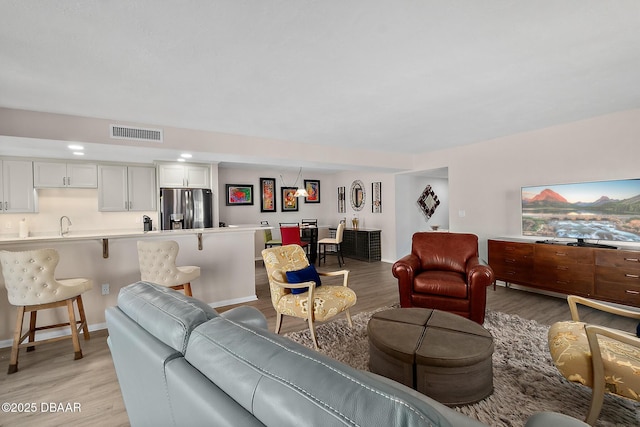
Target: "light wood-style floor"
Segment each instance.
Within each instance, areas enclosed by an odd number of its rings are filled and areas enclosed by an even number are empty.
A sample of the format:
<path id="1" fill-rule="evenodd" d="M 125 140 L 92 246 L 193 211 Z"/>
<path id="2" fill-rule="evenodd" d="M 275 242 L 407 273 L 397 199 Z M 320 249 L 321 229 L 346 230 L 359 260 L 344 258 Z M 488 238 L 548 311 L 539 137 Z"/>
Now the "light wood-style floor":
<path id="1" fill-rule="evenodd" d="M 84 358 L 74 362 L 71 341 L 67 340 L 38 347 L 36 351 L 28 353 L 21 351 L 18 372 L 11 375 L 6 374 L 10 349 L 0 349 L 0 404 L 6 402 L 22 406 L 35 404 L 35 413 L 14 413 L 0 412 L 0 426 L 125 426 L 129 424 L 109 350 L 106 343 L 107 331 L 92 332 L 90 341 L 81 340 Z M 391 273 L 391 263 L 369 263 L 348 259 L 345 267 L 351 271 L 350 285 L 358 294 L 358 302 L 352 310 L 352 314 L 398 303 L 397 284 Z M 498 286 L 497 290 L 489 289 L 487 296 L 488 309 L 515 314 L 546 324 L 569 318 L 569 309 L 564 299 Z M 261 263 L 256 263 L 256 287 L 258 300 L 248 304 L 256 307 L 267 317 L 270 329 L 275 328 L 275 312 L 271 305 L 265 270 Z M 636 324 L 631 321 L 622 321 L 607 315 L 585 310 L 584 319 L 590 322 L 627 330 L 634 330 Z M 306 329 L 304 321 L 285 317 L 282 332 Z M 50 403 L 54 403 L 54 409 L 68 409 L 79 403 L 81 412 L 52 412 Z M 327 264 L 319 268 L 328 270 L 339 269 L 335 257 L 329 257 Z M 204 285 L 196 282 L 193 287 L 194 297 L 198 296 L 198 286 Z M 225 311 L 232 307 L 221 307 L 218 311 Z"/>

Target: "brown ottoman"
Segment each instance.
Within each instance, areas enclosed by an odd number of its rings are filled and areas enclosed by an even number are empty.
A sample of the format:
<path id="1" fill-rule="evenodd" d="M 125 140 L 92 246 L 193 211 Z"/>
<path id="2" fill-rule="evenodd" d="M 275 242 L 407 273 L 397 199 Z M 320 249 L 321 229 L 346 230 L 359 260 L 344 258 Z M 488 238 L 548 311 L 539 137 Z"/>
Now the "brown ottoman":
<path id="1" fill-rule="evenodd" d="M 457 315 L 437 310 L 418 308 L 400 308 L 374 313 L 368 325 L 370 356 L 369 367 L 371 371 L 402 383 L 442 403 L 453 406 L 474 403 L 490 395 L 493 390 L 493 375 L 492 366 L 493 340 L 491 334 L 479 324 Z"/>

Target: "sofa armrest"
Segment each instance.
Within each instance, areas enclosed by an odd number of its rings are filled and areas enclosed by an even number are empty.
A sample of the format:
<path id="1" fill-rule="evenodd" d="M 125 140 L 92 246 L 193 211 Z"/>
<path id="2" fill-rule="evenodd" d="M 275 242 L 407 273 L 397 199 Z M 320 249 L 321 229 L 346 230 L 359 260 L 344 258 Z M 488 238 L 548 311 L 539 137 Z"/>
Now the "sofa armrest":
<path id="1" fill-rule="evenodd" d="M 415 254 L 409 254 L 394 263 L 392 267 L 392 273 L 398 280 L 400 303 L 401 307 L 412 307 L 411 296 L 413 287 L 414 277 L 420 272 L 420 260 Z"/>
<path id="2" fill-rule="evenodd" d="M 238 306 L 240 307 L 233 308 L 220 314 L 221 316 L 234 322 L 240 323 L 244 325 L 252 326 L 266 330 L 268 329 L 266 317 L 256 308 L 249 306 Z"/>

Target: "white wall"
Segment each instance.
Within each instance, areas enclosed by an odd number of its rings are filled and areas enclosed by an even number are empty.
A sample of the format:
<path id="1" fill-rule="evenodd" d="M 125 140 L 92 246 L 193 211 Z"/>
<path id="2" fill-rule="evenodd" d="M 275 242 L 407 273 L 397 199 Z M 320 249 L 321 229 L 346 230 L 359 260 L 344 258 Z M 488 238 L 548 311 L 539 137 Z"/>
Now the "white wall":
<path id="1" fill-rule="evenodd" d="M 520 187 L 528 185 L 540 185 L 558 183 L 630 178 L 640 178 L 640 110 L 636 109 L 577 122 L 496 139 L 462 147 L 416 156 L 415 165 L 420 165 L 419 170 L 435 169 L 445 166 L 449 168 L 449 227 L 451 231 L 472 232 L 480 236 L 480 253 L 486 257 L 486 239 L 500 236 L 521 236 Z M 467 214 L 463 217 L 458 216 L 460 209 Z"/>
<path id="2" fill-rule="evenodd" d="M 395 207 L 394 175 L 385 173 L 359 172 L 350 171 L 331 174 L 305 171 L 303 167 L 299 185 L 305 179 L 320 179 L 320 204 L 305 203 L 303 199 L 299 199 L 299 212 L 281 212 L 281 196 L 277 195 L 277 213 L 260 213 L 259 177 L 276 178 L 276 186 L 279 190 L 282 185 L 281 173 L 287 186 L 292 186 L 298 174 L 297 170 L 282 171 L 268 168 L 234 168 L 226 166 L 219 168 L 219 191 L 221 195 L 220 212 L 220 220 L 229 224 L 258 224 L 263 220 L 267 220 L 271 226 L 276 227 L 273 231 L 274 238 L 279 238 L 278 222 L 298 222 L 305 218 L 317 218 L 320 225 L 337 225 L 340 219 L 347 218 L 347 226 L 351 227 L 351 220 L 356 214 L 360 221 L 360 228 L 381 229 L 382 259 L 389 262 L 395 261 Z M 224 200 L 225 184 L 253 184 L 255 201 L 253 206 L 226 206 Z M 361 180 L 365 187 L 365 207 L 360 211 L 353 210 L 350 203 L 349 190 L 352 183 L 356 179 Z M 371 200 L 371 187 L 373 182 L 382 182 L 382 213 L 372 213 Z M 346 191 L 346 213 L 338 213 L 337 190 L 338 186 L 344 186 Z M 263 236 L 256 232 L 256 259 L 261 259 L 260 252 L 263 248 Z"/>

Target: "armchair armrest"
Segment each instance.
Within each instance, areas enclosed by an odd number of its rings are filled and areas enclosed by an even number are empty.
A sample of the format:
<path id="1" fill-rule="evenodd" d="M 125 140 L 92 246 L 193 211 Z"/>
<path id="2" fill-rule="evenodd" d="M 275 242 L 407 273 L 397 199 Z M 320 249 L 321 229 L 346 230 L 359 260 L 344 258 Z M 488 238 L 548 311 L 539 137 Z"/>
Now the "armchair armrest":
<path id="1" fill-rule="evenodd" d="M 490 266 L 478 257 L 471 257 L 466 263 L 467 282 L 471 287 L 482 286 L 486 287 L 494 283 L 494 273 Z"/>
<path id="2" fill-rule="evenodd" d="M 569 295 L 567 299 L 570 309 L 572 320 L 576 321 L 580 321 L 578 310 L 578 304 L 580 304 L 602 311 L 634 319 L 640 320 L 640 311 L 637 311 L 614 306 L 579 296 L 573 295 Z"/>
<path id="3" fill-rule="evenodd" d="M 337 270 L 339 271 L 323 272 L 319 272 L 317 273 L 321 276 L 338 276 L 342 275 L 343 277 L 343 286 L 348 287 L 348 279 L 350 271 L 348 270 Z"/>
<path id="4" fill-rule="evenodd" d="M 628 333 L 621 331 L 596 325 L 586 324 L 585 327 L 586 334 L 591 354 L 591 358 L 593 373 L 593 385 L 592 398 L 589 412 L 585 421 L 593 426 L 602 408 L 606 386 L 603 357 L 598 339 L 598 336 L 604 336 L 636 348 L 640 349 L 640 338 Z"/>
<path id="5" fill-rule="evenodd" d="M 414 278 L 420 270 L 420 260 L 415 254 L 409 254 L 394 263 L 392 267 L 392 273 L 398 280 L 400 303 L 401 307 L 412 307 L 411 295 L 412 293 Z"/>
<path id="6" fill-rule="evenodd" d="M 272 274 L 270 284 L 274 284 L 283 288 L 291 289 L 294 288 L 308 288 L 308 294 L 307 299 L 308 307 L 312 307 L 315 299 L 314 292 L 315 292 L 316 284 L 314 281 L 310 281 L 298 283 L 290 283 L 281 281 L 276 278 L 275 274 Z"/>

